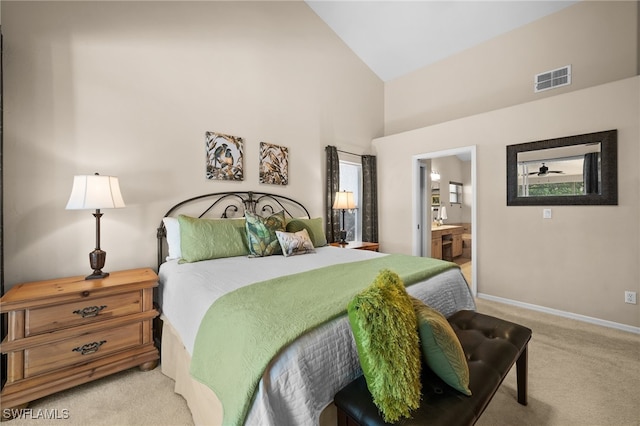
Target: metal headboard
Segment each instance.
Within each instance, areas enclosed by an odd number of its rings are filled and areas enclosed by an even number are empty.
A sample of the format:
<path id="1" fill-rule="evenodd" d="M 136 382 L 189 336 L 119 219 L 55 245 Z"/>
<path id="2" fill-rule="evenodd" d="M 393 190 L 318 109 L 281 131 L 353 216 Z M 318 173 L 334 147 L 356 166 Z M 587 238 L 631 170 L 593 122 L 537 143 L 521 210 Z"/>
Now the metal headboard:
<path id="1" fill-rule="evenodd" d="M 282 211 L 290 218 L 310 217 L 308 210 L 299 202 L 288 197 L 275 194 L 260 192 L 246 191 L 244 192 L 220 192 L 201 195 L 180 202 L 171 207 L 163 217 L 175 216 L 182 214 L 200 218 L 206 217 L 217 218 L 239 218 L 244 216 L 245 211 L 262 215 Z M 157 253 L 158 269 L 164 261 L 166 230 L 162 219 L 157 230 Z"/>

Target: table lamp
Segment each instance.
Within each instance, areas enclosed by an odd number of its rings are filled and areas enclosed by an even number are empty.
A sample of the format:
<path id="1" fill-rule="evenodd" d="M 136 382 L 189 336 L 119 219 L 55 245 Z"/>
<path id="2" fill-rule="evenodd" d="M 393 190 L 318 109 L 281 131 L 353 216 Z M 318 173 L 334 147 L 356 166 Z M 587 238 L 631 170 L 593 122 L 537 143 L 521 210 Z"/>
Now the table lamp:
<path id="1" fill-rule="evenodd" d="M 67 210 L 91 210 L 96 209 L 93 215 L 96 219 L 96 247 L 94 251 L 89 254 L 90 265 L 94 272 L 86 277 L 87 280 L 105 278 L 110 274 L 102 271 L 106 258 L 106 252 L 100 249 L 100 219 L 102 215 L 99 209 L 114 208 L 123 208 L 125 205 L 120 191 L 118 178 L 113 176 L 103 176 L 96 173 L 93 175 L 80 175 L 74 176 L 72 191 L 66 207 Z"/>
<path id="2" fill-rule="evenodd" d="M 353 192 L 347 191 L 342 191 L 340 192 L 336 192 L 334 203 L 332 208 L 336 210 L 341 210 L 342 214 L 342 218 L 340 236 L 340 244 L 347 244 L 346 238 L 345 221 L 345 211 L 355 209 L 356 207 L 354 199 Z"/>

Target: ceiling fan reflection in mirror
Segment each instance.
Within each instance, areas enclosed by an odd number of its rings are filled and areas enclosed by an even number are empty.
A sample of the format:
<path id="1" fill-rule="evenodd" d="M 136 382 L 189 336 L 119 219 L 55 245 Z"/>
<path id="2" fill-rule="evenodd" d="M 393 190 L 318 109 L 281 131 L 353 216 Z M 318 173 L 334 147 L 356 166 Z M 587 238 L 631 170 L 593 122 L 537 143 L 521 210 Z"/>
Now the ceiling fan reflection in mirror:
<path id="1" fill-rule="evenodd" d="M 543 162 L 541 166 L 537 172 L 532 172 L 528 173 L 529 175 L 546 176 L 551 173 L 564 174 L 564 172 L 563 171 L 555 170 L 551 170 L 546 166 L 544 162 Z"/>

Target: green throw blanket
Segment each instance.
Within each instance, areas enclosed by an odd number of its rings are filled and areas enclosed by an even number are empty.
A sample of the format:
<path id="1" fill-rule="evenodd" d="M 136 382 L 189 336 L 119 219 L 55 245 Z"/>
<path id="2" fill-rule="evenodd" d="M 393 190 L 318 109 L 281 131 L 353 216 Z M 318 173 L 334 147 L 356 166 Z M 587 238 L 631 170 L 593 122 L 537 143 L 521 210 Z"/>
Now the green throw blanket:
<path id="1" fill-rule="evenodd" d="M 330 266 L 273 279 L 241 288 L 223 296 L 214 302 L 205 315 L 196 337 L 190 370 L 192 376 L 213 390 L 223 404 L 223 425 L 239 425 L 243 424 L 259 381 L 267 366 L 274 356 L 284 347 L 306 332 L 338 316 L 345 314 L 348 303 L 356 294 L 371 284 L 381 269 L 389 269 L 397 273 L 407 286 L 428 278 L 458 265 L 440 260 L 395 254 L 373 259 Z"/>

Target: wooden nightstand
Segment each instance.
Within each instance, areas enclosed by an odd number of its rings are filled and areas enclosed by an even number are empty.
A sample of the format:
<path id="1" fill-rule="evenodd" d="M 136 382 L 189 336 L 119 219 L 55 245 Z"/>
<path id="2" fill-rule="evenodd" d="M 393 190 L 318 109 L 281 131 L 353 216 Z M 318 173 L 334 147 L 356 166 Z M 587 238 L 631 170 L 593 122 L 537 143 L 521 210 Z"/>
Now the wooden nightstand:
<path id="1" fill-rule="evenodd" d="M 144 370 L 150 370 L 156 367 L 159 357 L 158 351 L 153 342 L 152 321 L 159 314 L 153 307 L 153 288 L 157 286 L 158 277 L 150 268 L 113 272 L 105 279 L 87 280 L 82 276 L 19 284 L 11 288 L 0 300 L 0 313 L 8 317 L 8 334 L 0 346 L 2 353 L 7 353 L 7 381 L 0 394 L 2 409 L 23 406 L 38 398 L 136 366 Z"/>
<path id="2" fill-rule="evenodd" d="M 379 249 L 379 243 L 367 242 L 360 242 L 352 241 L 345 244 L 341 244 L 338 242 L 330 243 L 331 246 L 345 248 L 364 250 L 375 251 L 377 252 Z"/>

